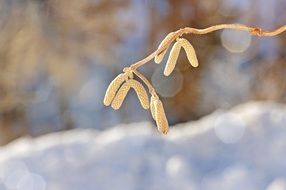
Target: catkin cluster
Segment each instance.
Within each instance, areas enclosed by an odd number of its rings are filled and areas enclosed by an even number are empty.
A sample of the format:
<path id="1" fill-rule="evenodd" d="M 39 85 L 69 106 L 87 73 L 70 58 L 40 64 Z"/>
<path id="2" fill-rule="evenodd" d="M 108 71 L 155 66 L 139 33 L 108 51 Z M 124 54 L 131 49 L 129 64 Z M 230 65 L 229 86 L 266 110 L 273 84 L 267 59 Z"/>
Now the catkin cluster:
<path id="1" fill-rule="evenodd" d="M 143 85 L 139 82 L 133 79 L 128 76 L 128 73 L 122 73 L 117 76 L 109 85 L 105 95 L 104 100 L 103 102 L 105 106 L 107 106 L 111 105 L 112 108 L 116 110 L 120 108 L 130 88 L 133 88 L 135 91 L 141 104 L 144 109 L 148 109 L 149 107 L 149 102 L 147 93 Z"/>
<path id="2" fill-rule="evenodd" d="M 133 88 L 137 95 L 142 107 L 145 109 L 149 109 L 149 105 L 152 116 L 156 123 L 158 130 L 162 133 L 166 135 L 169 129 L 168 123 L 162 103 L 157 95 L 154 90 L 151 93 L 151 99 L 149 104 L 149 102 L 148 95 L 144 87 L 141 83 L 134 79 L 133 80 L 133 75 L 131 75 L 129 70 L 129 72 L 122 73 L 117 76 L 110 84 L 107 89 L 103 102 L 105 106 L 110 106 L 114 109 L 116 110 L 120 108 L 130 88 Z"/>
<path id="3" fill-rule="evenodd" d="M 195 34 L 205 34 L 223 29 L 234 29 L 248 32 L 253 35 L 258 36 L 275 36 L 286 31 L 286 25 L 280 27 L 275 30 L 268 32 L 256 27 L 251 27 L 239 24 L 222 24 L 213 26 L 203 29 L 199 29 L 187 27 L 168 34 L 160 44 L 157 50 L 143 59 L 131 65 L 130 67 L 123 69 L 123 73 L 117 76 L 110 84 L 106 92 L 104 99 L 104 105 L 109 106 L 110 104 L 113 109 L 119 109 L 121 106 L 130 88 L 134 89 L 143 108 L 146 109 L 150 108 L 151 114 L 157 125 L 159 131 L 164 134 L 167 134 L 169 128 L 163 105 L 150 82 L 140 73 L 136 69 L 152 60 L 154 58 L 155 63 L 160 64 L 164 57 L 170 44 L 172 44 L 174 40 L 176 41 L 171 49 L 164 71 L 164 76 L 169 76 L 174 70 L 181 48 L 183 48 L 191 65 L 194 67 L 198 67 L 198 61 L 195 50 L 191 43 L 187 40 L 180 37 L 184 34 L 192 33 Z M 150 105 L 149 102 L 148 95 L 142 84 L 133 78 L 134 73 L 148 88 L 151 95 Z"/>
<path id="4" fill-rule="evenodd" d="M 159 98 L 154 89 L 144 76 L 137 71 L 131 69 L 134 68 L 130 67 L 129 68 L 125 68 L 123 73 L 119 74 L 110 84 L 107 89 L 104 99 L 104 105 L 109 106 L 116 110 L 120 108 L 127 94 L 132 87 L 135 90 L 141 105 L 144 109 L 150 109 L 152 117 L 155 121 L 158 129 L 162 134 L 167 134 L 169 130 L 168 122 L 162 102 Z M 181 38 L 176 38 L 176 33 L 171 31 L 159 45 L 158 50 L 161 50 L 154 58 L 155 63 L 160 64 L 162 61 L 172 40 L 176 40 L 170 52 L 164 71 L 164 76 L 169 76 L 173 71 L 175 67 L 181 48 L 183 48 L 191 65 L 194 67 L 198 67 L 198 60 L 195 51 L 193 47 L 187 39 Z M 150 102 L 149 102 L 148 95 L 143 85 L 132 77 L 135 73 L 147 86 L 151 95 Z"/>
<path id="5" fill-rule="evenodd" d="M 175 67 L 181 49 L 182 47 L 185 51 L 188 59 L 190 63 L 193 67 L 198 67 L 198 61 L 194 47 L 193 47 L 189 41 L 183 38 L 177 38 L 170 52 L 164 71 L 164 75 L 167 76 L 169 76 L 173 71 Z M 166 48 L 166 49 L 155 56 L 154 61 L 158 64 L 160 64 L 163 59 L 163 58 L 166 53 L 168 48 Z M 173 36 L 174 34 L 173 32 L 169 34 L 165 37 L 165 38 L 160 44 L 158 48 L 158 49 L 162 48 Z"/>

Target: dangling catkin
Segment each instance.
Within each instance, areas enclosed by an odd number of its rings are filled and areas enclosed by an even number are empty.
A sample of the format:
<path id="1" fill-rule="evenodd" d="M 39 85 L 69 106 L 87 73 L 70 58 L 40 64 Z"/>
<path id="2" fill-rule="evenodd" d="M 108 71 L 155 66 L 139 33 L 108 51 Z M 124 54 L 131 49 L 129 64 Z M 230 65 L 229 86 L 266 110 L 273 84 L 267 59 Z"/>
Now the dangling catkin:
<path id="1" fill-rule="evenodd" d="M 158 129 L 161 133 L 166 134 L 168 133 L 169 129 L 168 121 L 167 120 L 163 106 L 162 102 L 158 99 L 157 98 L 154 102 L 155 114 L 155 118 L 157 119 L 155 119 L 157 126 Z"/>
<path id="2" fill-rule="evenodd" d="M 139 82 L 135 80 L 132 79 L 128 81 L 129 85 L 134 89 L 143 108 L 145 109 L 149 109 L 149 101 L 147 93 L 143 85 Z"/>
<path id="3" fill-rule="evenodd" d="M 151 97 L 150 104 L 150 108 L 151 114 L 153 119 L 156 120 L 155 114 L 155 110 L 154 103 L 156 99 L 155 96 L 152 95 Z"/>
<path id="4" fill-rule="evenodd" d="M 160 53 L 161 54 L 156 55 L 154 59 L 155 63 L 160 64 L 163 59 L 165 54 L 166 54 L 168 48 L 167 48 Z M 158 47 L 158 49 L 159 49 L 165 45 L 166 45 L 167 42 L 173 37 L 175 33 L 173 32 L 172 32 L 168 34 L 160 44 Z"/>
<path id="5" fill-rule="evenodd" d="M 181 44 L 178 42 L 176 42 L 172 48 L 170 52 L 170 54 L 164 70 L 164 74 L 165 76 L 169 76 L 173 71 L 175 67 L 180 51 L 181 47 Z"/>
<path id="6" fill-rule="evenodd" d="M 111 107 L 114 109 L 119 109 L 121 106 L 130 88 L 133 88 L 135 91 L 141 104 L 144 109 L 148 109 L 149 107 L 149 102 L 147 93 L 145 89 L 141 83 L 133 79 L 130 79 L 124 83 L 120 88 L 117 93 L 113 101 L 112 102 Z"/>
<path id="7" fill-rule="evenodd" d="M 116 110 L 120 108 L 130 88 L 130 85 L 128 83 L 129 80 L 123 84 L 118 91 L 111 104 L 111 107 Z"/>
<path id="8" fill-rule="evenodd" d="M 178 40 L 181 45 L 184 49 L 186 53 L 188 59 L 190 63 L 193 67 L 198 67 L 199 64 L 198 61 L 195 50 L 194 48 L 188 40 L 182 38 Z"/>
<path id="9" fill-rule="evenodd" d="M 117 91 L 121 85 L 126 79 L 126 78 L 125 74 L 122 73 L 120 74 L 112 81 L 108 87 L 105 95 L 104 100 L 103 102 L 105 106 L 109 106 L 114 98 L 116 94 Z"/>

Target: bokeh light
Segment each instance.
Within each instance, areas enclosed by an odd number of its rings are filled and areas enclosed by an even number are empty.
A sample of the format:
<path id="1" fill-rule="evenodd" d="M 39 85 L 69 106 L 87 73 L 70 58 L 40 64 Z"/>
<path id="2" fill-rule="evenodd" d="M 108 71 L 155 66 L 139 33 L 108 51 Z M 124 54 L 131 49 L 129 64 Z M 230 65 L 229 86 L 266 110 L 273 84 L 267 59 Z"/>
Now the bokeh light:
<path id="1" fill-rule="evenodd" d="M 223 30 L 221 37 L 222 44 L 225 48 L 231 52 L 236 53 L 241 53 L 247 50 L 247 49 L 250 45 L 251 41 L 251 37 L 249 33 L 243 31 L 229 30 Z"/>
<path id="2" fill-rule="evenodd" d="M 285 190 L 286 188 L 286 179 L 280 178 L 274 180 L 272 180 L 274 181 L 270 183 L 266 190 Z"/>
<path id="3" fill-rule="evenodd" d="M 214 124 L 215 133 L 220 140 L 224 143 L 235 143 L 239 141 L 242 137 L 244 133 L 245 127 L 246 127 L 244 122 L 238 115 L 232 114 L 226 114 L 217 118 Z"/>
<path id="4" fill-rule="evenodd" d="M 46 183 L 44 179 L 39 175 L 32 173 L 27 173 L 21 177 L 17 184 L 17 190 L 45 190 L 46 188 Z M 13 180 L 17 181 L 16 179 Z"/>
<path id="5" fill-rule="evenodd" d="M 187 161 L 185 159 L 178 155 L 175 155 L 168 159 L 168 160 L 166 164 L 166 172 L 170 177 L 174 177 L 174 178 L 182 176 L 187 175 L 190 173 L 190 167 L 188 165 Z"/>
<path id="6" fill-rule="evenodd" d="M 165 97 L 172 97 L 176 95 L 182 88 L 183 84 L 183 77 L 180 71 L 178 70 L 174 70 L 172 74 L 169 76 L 168 77 L 164 76 L 163 71 L 161 67 L 158 67 L 153 73 L 151 78 L 152 84 L 160 96 Z"/>

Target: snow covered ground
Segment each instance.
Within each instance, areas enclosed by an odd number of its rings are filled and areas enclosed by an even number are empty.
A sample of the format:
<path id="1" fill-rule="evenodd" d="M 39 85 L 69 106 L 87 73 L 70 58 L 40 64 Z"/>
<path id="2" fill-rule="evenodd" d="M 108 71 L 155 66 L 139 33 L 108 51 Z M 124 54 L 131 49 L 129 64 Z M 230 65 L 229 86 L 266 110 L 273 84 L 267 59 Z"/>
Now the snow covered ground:
<path id="1" fill-rule="evenodd" d="M 286 105 L 271 103 L 257 103 L 253 102 L 238 106 L 230 110 L 220 110 L 198 121 L 178 125 L 171 128 L 170 133 L 166 136 L 159 135 L 152 123 L 137 123 L 118 126 L 112 129 L 101 132 L 93 130 L 76 129 L 71 131 L 51 134 L 34 139 L 30 138 L 22 138 L 0 149 L 0 189 L 23 190 L 101 190 L 109 189 L 136 190 L 167 190 L 171 189 L 188 190 L 286 190 Z"/>

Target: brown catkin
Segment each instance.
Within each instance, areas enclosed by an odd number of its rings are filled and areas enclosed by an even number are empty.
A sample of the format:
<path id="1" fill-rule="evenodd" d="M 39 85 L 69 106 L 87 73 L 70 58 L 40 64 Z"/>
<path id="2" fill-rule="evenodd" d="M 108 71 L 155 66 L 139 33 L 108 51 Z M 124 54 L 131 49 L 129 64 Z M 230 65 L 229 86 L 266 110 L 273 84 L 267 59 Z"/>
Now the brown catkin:
<path id="1" fill-rule="evenodd" d="M 156 55 L 154 59 L 155 63 L 159 64 L 161 63 L 163 59 L 165 54 L 166 54 L 168 48 L 166 48 L 166 49 L 162 51 L 162 52 L 157 55 Z M 168 34 L 160 44 L 158 47 L 158 49 L 159 49 L 164 46 L 165 46 L 168 41 L 173 37 L 175 33 L 173 32 L 172 32 Z"/>
<path id="2" fill-rule="evenodd" d="M 126 78 L 125 74 L 122 73 L 120 74 L 112 81 L 108 87 L 105 95 L 104 100 L 103 102 L 105 106 L 109 106 L 114 98 L 116 94 L 117 91 L 121 85 L 126 79 Z"/>
<path id="3" fill-rule="evenodd" d="M 165 76 L 169 76 L 173 71 L 175 67 L 180 51 L 181 47 L 181 44 L 178 42 L 176 42 L 172 48 L 170 52 L 169 58 L 168 59 L 164 70 L 164 74 Z"/>
<path id="4" fill-rule="evenodd" d="M 162 102 L 158 99 L 154 101 L 155 115 L 157 127 L 160 132 L 164 134 L 167 134 L 169 130 L 169 126 L 168 123 L 163 106 Z"/>
<path id="5" fill-rule="evenodd" d="M 190 63 L 193 67 L 198 67 L 199 64 L 198 61 L 195 50 L 194 48 L 188 40 L 182 38 L 178 40 L 178 41 L 184 49 L 186 53 L 188 59 Z"/>
<path id="6" fill-rule="evenodd" d="M 139 82 L 133 79 L 130 79 L 124 83 L 118 91 L 111 105 L 113 109 L 119 109 L 121 106 L 130 88 L 133 88 L 135 91 L 141 104 L 144 109 L 148 109 L 149 107 L 149 102 L 147 93 L 143 85 Z"/>

